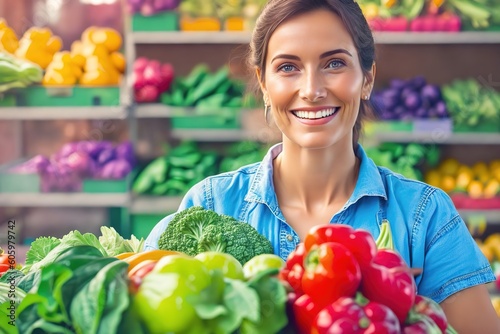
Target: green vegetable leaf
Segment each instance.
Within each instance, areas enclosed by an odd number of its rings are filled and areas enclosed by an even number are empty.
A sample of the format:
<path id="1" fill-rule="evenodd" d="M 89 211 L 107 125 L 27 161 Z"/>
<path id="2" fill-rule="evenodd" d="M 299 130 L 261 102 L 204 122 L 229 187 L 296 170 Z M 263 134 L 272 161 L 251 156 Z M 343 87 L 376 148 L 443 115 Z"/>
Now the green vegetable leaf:
<path id="1" fill-rule="evenodd" d="M 287 325 L 288 319 L 286 312 L 287 293 L 285 287 L 274 275 L 275 271 L 270 270 L 265 272 L 265 275 L 259 275 L 259 277 L 248 282 L 249 286 L 256 291 L 259 297 L 260 307 L 260 320 L 256 322 L 246 319 L 244 320 L 240 329 L 241 334 L 258 334 L 277 333 Z"/>
<path id="2" fill-rule="evenodd" d="M 106 251 L 107 256 L 115 256 L 122 253 L 127 252 L 138 252 L 142 251 L 144 240 L 142 237 L 141 240 L 137 239 L 133 234 L 130 240 L 124 239 L 113 227 L 103 226 L 100 229 L 102 234 L 99 238 L 100 243 Z"/>
<path id="3" fill-rule="evenodd" d="M 90 233 L 81 234 L 79 231 L 75 230 L 75 231 L 70 232 L 64 236 L 61 240 L 61 244 L 68 246 L 87 245 L 93 246 L 101 252 L 103 256 L 109 256 L 104 248 L 100 243 L 98 239 L 94 234 Z"/>
<path id="4" fill-rule="evenodd" d="M 10 317 L 10 309 L 11 305 L 10 300 L 8 300 L 4 302 L 0 302 L 0 333 L 5 334 L 18 334 L 18 328 L 16 325 L 15 319 L 12 320 Z"/>
<path id="5" fill-rule="evenodd" d="M 40 261 L 47 256 L 49 252 L 61 243 L 60 239 L 53 237 L 38 237 L 32 242 L 30 247 L 26 254 L 26 259 L 25 264 L 28 265 L 33 264 Z"/>
<path id="6" fill-rule="evenodd" d="M 231 333 L 240 327 L 243 320 L 247 319 L 253 322 L 257 322 L 260 321 L 260 309 L 259 298 L 257 292 L 248 286 L 242 281 L 226 278 L 225 281 L 226 285 L 224 290 L 223 303 L 228 312 L 214 319 L 209 321 L 209 323 L 215 333 Z"/>
<path id="7" fill-rule="evenodd" d="M 121 315 L 128 307 L 129 301 L 125 277 L 128 264 L 122 261 L 116 260 L 105 265 L 74 297 L 70 308 L 70 312 L 76 332 L 88 334 L 99 333 L 115 333 L 120 323 Z"/>

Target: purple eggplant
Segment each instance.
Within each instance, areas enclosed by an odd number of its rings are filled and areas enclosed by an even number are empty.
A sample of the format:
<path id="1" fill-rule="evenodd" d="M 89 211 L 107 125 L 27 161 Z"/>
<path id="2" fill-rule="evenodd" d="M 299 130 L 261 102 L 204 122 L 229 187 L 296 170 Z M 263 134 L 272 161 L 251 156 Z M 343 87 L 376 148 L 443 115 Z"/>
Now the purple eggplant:
<path id="1" fill-rule="evenodd" d="M 425 77 L 421 76 L 417 76 L 411 79 L 410 80 L 408 84 L 416 90 L 420 90 L 426 85 L 426 81 Z"/>
<path id="2" fill-rule="evenodd" d="M 434 105 L 439 101 L 441 100 L 441 92 L 440 88 L 436 85 L 428 84 L 426 84 L 422 89 L 420 93 L 423 100 L 428 102 L 430 106 Z"/>
<path id="3" fill-rule="evenodd" d="M 445 102 L 444 101 L 440 101 L 438 102 L 437 102 L 434 108 L 436 111 L 436 116 L 439 118 L 448 118 L 449 116 L 448 110 Z"/>
<path id="4" fill-rule="evenodd" d="M 411 92 L 413 93 L 409 93 L 404 99 L 404 104 L 407 109 L 411 111 L 414 111 L 418 109 L 422 105 L 422 101 L 419 94 L 415 92 Z"/>

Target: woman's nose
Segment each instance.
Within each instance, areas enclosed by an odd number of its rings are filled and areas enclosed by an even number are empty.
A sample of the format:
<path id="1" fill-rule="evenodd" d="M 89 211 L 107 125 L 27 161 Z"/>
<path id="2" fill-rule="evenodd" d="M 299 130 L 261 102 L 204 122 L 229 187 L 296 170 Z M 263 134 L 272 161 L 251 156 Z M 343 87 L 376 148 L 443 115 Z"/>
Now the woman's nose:
<path id="1" fill-rule="evenodd" d="M 303 81 L 301 84 L 301 88 L 299 94 L 300 98 L 306 101 L 311 102 L 315 102 L 325 98 L 327 94 L 326 89 L 320 74 L 314 73 L 310 73 L 305 76 Z"/>

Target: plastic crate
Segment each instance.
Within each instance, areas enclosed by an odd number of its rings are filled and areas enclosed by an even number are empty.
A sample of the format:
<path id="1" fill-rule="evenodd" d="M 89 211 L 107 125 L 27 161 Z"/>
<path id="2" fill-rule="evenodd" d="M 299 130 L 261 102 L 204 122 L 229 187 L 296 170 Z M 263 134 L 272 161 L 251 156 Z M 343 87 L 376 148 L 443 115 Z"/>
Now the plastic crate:
<path id="1" fill-rule="evenodd" d="M 241 116 L 241 108 L 236 108 L 222 107 L 217 109 L 205 107 L 198 107 L 192 115 L 180 116 L 175 116 L 171 117 L 171 125 L 173 129 L 239 129 L 242 127 Z"/>
<path id="2" fill-rule="evenodd" d="M 180 30 L 183 31 L 220 31 L 222 27 L 221 21 L 216 17 L 201 17 L 197 18 L 185 17 L 181 17 L 179 22 Z"/>
<path id="3" fill-rule="evenodd" d="M 32 86 L 25 88 L 21 98 L 22 99 L 21 104 L 27 106 L 116 106 L 120 105 L 120 90 L 118 86 L 86 87 L 79 86 L 61 87 L 37 86 Z"/>
<path id="4" fill-rule="evenodd" d="M 124 193 L 128 192 L 130 176 L 125 177 L 127 178 L 117 180 L 109 179 L 87 179 L 83 180 L 82 185 L 82 192 L 89 193 Z"/>
<path id="5" fill-rule="evenodd" d="M 16 100 L 16 96 L 12 94 L 4 94 L 0 93 L 0 107 L 9 107 L 16 106 L 17 102 Z"/>
<path id="6" fill-rule="evenodd" d="M 177 12 L 173 11 L 166 11 L 150 16 L 144 16 L 140 14 L 136 14 L 132 16 L 132 31 L 175 31 L 179 30 L 179 16 Z"/>
<path id="7" fill-rule="evenodd" d="M 146 238 L 157 223 L 167 215 L 155 214 L 132 214 L 131 217 L 131 233 L 138 238 Z"/>
<path id="8" fill-rule="evenodd" d="M 17 173 L 9 171 L 9 169 L 25 161 L 17 161 L 12 163 L 4 165 L 0 167 L 0 193 L 41 193 L 41 178 L 37 173 L 33 174 Z"/>
<path id="9" fill-rule="evenodd" d="M 500 125 L 499 123 L 491 122 L 492 123 L 488 123 L 478 124 L 479 125 L 473 127 L 465 125 L 454 125 L 453 131 L 457 133 L 479 132 L 482 133 L 493 133 L 500 132 Z"/>

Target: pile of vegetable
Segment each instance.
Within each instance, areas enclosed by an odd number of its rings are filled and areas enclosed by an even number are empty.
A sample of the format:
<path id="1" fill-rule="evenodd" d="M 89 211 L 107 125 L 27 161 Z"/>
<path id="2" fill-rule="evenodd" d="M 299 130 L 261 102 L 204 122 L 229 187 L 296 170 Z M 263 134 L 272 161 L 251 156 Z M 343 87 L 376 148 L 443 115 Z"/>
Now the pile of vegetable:
<path id="1" fill-rule="evenodd" d="M 375 31 L 400 31 L 429 32 L 438 31 L 457 32 L 465 28 L 463 27 L 474 29 L 485 29 L 491 26 L 496 26 L 500 24 L 500 11 L 495 0 L 410 0 L 403 0 L 399 1 L 391 0 L 362 0 L 357 2 L 359 3 L 371 27 Z"/>
<path id="2" fill-rule="evenodd" d="M 284 267 L 284 261 L 275 254 L 264 254 L 253 257 L 243 264 L 230 254 L 216 251 L 203 252 L 193 256 L 174 251 L 156 250 L 142 251 L 143 240 L 138 240 L 134 237 L 126 241 L 113 228 L 101 227 L 102 236 L 73 231 L 61 238 L 39 237 L 32 244 L 26 256 L 26 265 L 19 270 L 8 270 L 0 279 L 0 308 L 0 329 L 13 334 L 21 333 L 26 334 L 41 332 L 60 333 L 122 333 L 126 334 L 167 333 L 257 333 L 278 333 L 288 322 L 286 311 L 287 291 L 277 276 L 280 269 Z M 16 297 L 9 297 L 8 291 Z M 10 320 L 11 308 L 13 316 Z"/>
<path id="3" fill-rule="evenodd" d="M 132 186 L 132 190 L 137 194 L 166 195 L 171 196 L 182 195 L 194 185 L 203 179 L 208 176 L 213 175 L 217 172 L 217 153 L 209 151 L 202 151 L 194 141 L 186 141 L 170 150 L 166 150 L 166 154 L 153 160 L 137 174 Z"/>
<path id="4" fill-rule="evenodd" d="M 451 117 L 455 126 L 461 126 L 472 129 L 478 126 L 487 124 L 491 126 L 497 125 L 497 132 L 500 127 L 500 93 L 496 91 L 493 87 L 481 85 L 476 79 L 467 79 L 465 80 L 456 80 L 442 87 L 442 93 Z"/>
<path id="5" fill-rule="evenodd" d="M 126 0 L 126 9 L 129 14 L 140 14 L 144 16 L 150 16 L 166 11 L 170 11 L 175 10 L 178 6 L 181 0 Z"/>
<path id="6" fill-rule="evenodd" d="M 421 170 L 425 168 L 430 168 L 434 167 L 438 164 L 440 156 L 440 152 L 437 146 L 433 145 L 424 145 L 412 143 L 408 144 L 392 143 L 383 143 L 376 147 L 367 147 L 366 150 L 367 155 L 373 160 L 376 165 L 385 167 L 408 178 L 421 181 L 424 179 Z"/>
<path id="7" fill-rule="evenodd" d="M 174 79 L 174 67 L 169 63 L 161 63 L 157 60 L 149 59 L 145 57 L 140 57 L 135 60 L 133 67 L 133 75 L 132 77 L 135 101 L 139 103 L 147 103 L 158 102 L 161 94 L 170 90 L 172 82 Z"/>
<path id="8" fill-rule="evenodd" d="M 4 19 L 0 17 L 0 52 L 5 52 L 13 54 L 19 46 L 19 41 L 17 36 L 15 32 L 8 24 Z"/>
<path id="9" fill-rule="evenodd" d="M 38 155 L 23 163 L 15 166 L 8 170 L 12 173 L 37 174 L 41 177 L 41 192 L 53 192 L 57 191 L 66 192 L 80 191 L 83 179 L 123 179 L 131 172 L 135 164 L 135 159 L 131 142 L 125 142 L 115 145 L 108 141 L 79 141 L 65 144 L 61 149 L 50 157 Z"/>
<path id="10" fill-rule="evenodd" d="M 105 27 L 90 26 L 82 32 L 81 39 L 74 41 L 71 45 L 71 49 L 68 56 L 66 51 L 51 64 L 47 70 L 44 80 L 44 84 L 49 85 L 69 85 L 77 83 L 86 86 L 99 86 L 118 85 L 120 82 L 126 67 L 125 57 L 120 51 L 123 42 L 120 33 L 114 29 Z"/>
<path id="11" fill-rule="evenodd" d="M 43 75 L 43 69 L 38 65 L 29 61 L 17 58 L 5 52 L 0 52 L 0 94 L 14 88 L 21 88 L 41 82 Z"/>
<path id="12" fill-rule="evenodd" d="M 467 194 L 470 198 L 477 199 L 489 199 L 500 195 L 500 160 L 497 159 L 487 163 L 481 161 L 476 163 L 471 166 L 464 164 L 453 158 L 447 158 L 440 163 L 436 168 L 428 170 L 425 175 L 425 181 L 432 185 L 440 188 L 450 194 Z"/>
<path id="13" fill-rule="evenodd" d="M 16 57 L 30 61 L 38 65 L 45 70 L 51 62 L 54 55 L 57 52 L 62 48 L 62 41 L 60 37 L 53 35 L 51 30 L 47 28 L 32 27 L 26 30 L 19 42 L 19 46 L 14 53 Z"/>
<path id="14" fill-rule="evenodd" d="M 175 77 L 170 92 L 163 93 L 161 97 L 162 103 L 173 106 L 192 107 L 210 109 L 216 112 L 220 107 L 237 108 L 242 106 L 244 90 L 244 84 L 240 81 L 230 78 L 228 66 L 223 66 L 213 73 L 211 73 L 209 67 L 205 64 L 197 64 L 186 77 Z"/>
<path id="15" fill-rule="evenodd" d="M 261 161 L 267 152 L 268 148 L 267 146 L 257 142 L 248 140 L 234 143 L 230 145 L 223 155 L 223 157 L 220 163 L 219 172 L 227 172 L 236 170 L 241 167 L 250 164 Z"/>
<path id="16" fill-rule="evenodd" d="M 158 243 L 158 249 L 177 251 L 193 256 L 206 251 L 214 251 L 228 253 L 237 259 L 242 265 L 255 256 L 262 254 L 273 254 L 273 248 L 270 242 L 253 227 L 246 223 L 241 222 L 230 216 L 222 215 L 198 206 L 194 206 L 177 213 L 176 214 L 160 237 Z"/>
<path id="17" fill-rule="evenodd" d="M 447 104 L 443 100 L 440 87 L 436 85 L 428 83 L 424 77 L 420 76 L 415 77 L 407 80 L 399 79 L 392 79 L 388 88 L 374 92 L 373 101 L 379 116 L 382 120 L 409 120 L 416 119 L 445 118 L 449 117 Z"/>
<path id="18" fill-rule="evenodd" d="M 388 248 L 383 242 L 377 243 L 369 233 L 361 229 L 355 230 L 350 226 L 338 224 L 315 226 L 308 233 L 302 243 L 287 258 L 286 265 L 280 272 L 280 277 L 288 282 L 293 291 L 289 296 L 293 318 L 293 322 L 301 333 L 436 333 L 455 332 L 448 324 L 444 312 L 437 303 L 426 297 L 417 295 L 413 275 L 410 269 L 398 253 Z M 387 233 L 389 229 L 382 229 L 382 234 Z"/>

